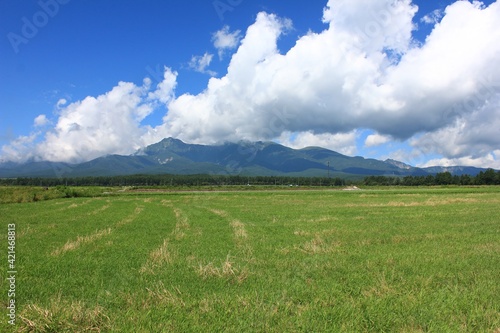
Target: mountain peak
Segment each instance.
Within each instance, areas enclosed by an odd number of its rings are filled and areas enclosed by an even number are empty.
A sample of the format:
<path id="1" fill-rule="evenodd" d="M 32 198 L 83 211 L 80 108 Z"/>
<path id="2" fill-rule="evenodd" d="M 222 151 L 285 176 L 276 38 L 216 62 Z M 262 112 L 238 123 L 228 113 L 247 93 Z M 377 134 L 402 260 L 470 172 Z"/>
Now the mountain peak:
<path id="1" fill-rule="evenodd" d="M 412 168 L 413 167 L 403 162 L 398 161 L 393 159 L 386 159 L 385 162 L 389 164 L 397 167 L 401 169 L 408 170 Z"/>
<path id="2" fill-rule="evenodd" d="M 171 137 L 167 137 L 169 138 L 165 138 L 156 144 L 161 144 L 164 146 L 169 146 L 181 144 L 185 144 L 184 142 L 178 139 Z"/>

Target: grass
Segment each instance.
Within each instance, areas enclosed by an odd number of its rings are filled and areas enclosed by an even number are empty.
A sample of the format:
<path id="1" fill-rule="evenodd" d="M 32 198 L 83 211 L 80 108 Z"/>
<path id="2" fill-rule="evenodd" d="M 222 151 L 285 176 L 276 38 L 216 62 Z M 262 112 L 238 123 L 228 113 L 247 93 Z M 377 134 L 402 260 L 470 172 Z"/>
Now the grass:
<path id="1" fill-rule="evenodd" d="M 0 186 L 0 204 L 9 203 L 25 203 L 49 200 L 60 198 L 85 197 L 93 197 L 103 195 L 103 193 L 112 193 L 109 191 L 119 191 L 115 189 L 100 187 L 75 187 L 59 186 L 55 187 L 29 186 Z"/>
<path id="2" fill-rule="evenodd" d="M 162 192 L 123 192 L 109 196 L 82 197 L 0 205 L 0 214 L 5 236 L 8 223 L 16 223 L 16 260 L 17 270 L 16 291 L 17 321 L 15 327 L 8 325 L 5 314 L 0 324 L 1 332 L 261 332 L 500 332 L 500 187 L 476 188 L 396 188 L 355 191 L 321 190 L 304 191 Z M 7 280 L 1 279 L 2 301 L 7 299 Z M 0 245 L 7 252 L 6 236 Z"/>

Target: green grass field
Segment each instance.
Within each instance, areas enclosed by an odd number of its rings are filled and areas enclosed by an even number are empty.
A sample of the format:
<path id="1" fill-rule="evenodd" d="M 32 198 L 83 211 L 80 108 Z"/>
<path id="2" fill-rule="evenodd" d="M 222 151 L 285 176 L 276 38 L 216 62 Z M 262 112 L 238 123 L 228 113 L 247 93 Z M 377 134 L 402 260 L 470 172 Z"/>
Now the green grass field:
<path id="1" fill-rule="evenodd" d="M 423 332 L 500 332 L 500 187 L 468 188 L 433 188 L 365 189 L 360 191 L 310 190 L 145 193 L 125 192 L 95 197 L 64 198 L 26 203 L 0 204 L 0 215 L 2 226 L 2 277 L 8 270 L 8 224 L 16 224 L 16 325 L 9 325 L 7 313 L 9 282 L 1 278 L 3 312 L 0 332 Z"/>

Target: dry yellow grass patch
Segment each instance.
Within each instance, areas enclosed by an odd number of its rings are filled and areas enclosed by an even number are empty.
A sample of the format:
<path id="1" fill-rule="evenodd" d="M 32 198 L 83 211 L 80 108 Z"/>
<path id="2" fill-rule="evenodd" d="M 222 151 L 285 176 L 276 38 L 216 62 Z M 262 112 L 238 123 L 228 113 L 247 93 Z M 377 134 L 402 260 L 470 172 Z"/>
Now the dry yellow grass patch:
<path id="1" fill-rule="evenodd" d="M 225 277 L 234 276 L 237 274 L 238 270 L 232 266 L 234 263 L 230 261 L 228 256 L 226 260 L 222 263 L 221 267 L 217 267 L 211 262 L 206 265 L 200 264 L 197 272 L 199 276 L 203 278 L 214 277 Z"/>
<path id="2" fill-rule="evenodd" d="M 379 278 L 378 284 L 368 289 L 363 291 L 362 294 L 367 297 L 375 297 L 380 298 L 395 292 L 393 288 L 389 285 L 384 274 Z"/>
<path id="3" fill-rule="evenodd" d="M 34 304 L 27 305 L 19 314 L 21 322 L 18 328 L 17 332 L 98 332 L 109 331 L 111 328 L 111 320 L 105 313 L 104 308 L 97 306 L 90 308 L 81 302 L 77 301 L 70 302 L 61 300 L 59 295 L 57 299 L 53 300 L 47 308 Z"/>
<path id="4" fill-rule="evenodd" d="M 222 217 L 228 217 L 229 214 L 225 211 L 217 209 L 210 209 L 208 210 L 215 214 Z"/>
<path id="5" fill-rule="evenodd" d="M 89 204 L 90 202 L 94 201 L 94 199 L 90 199 L 85 201 L 80 203 L 81 204 L 73 203 L 67 207 L 61 209 L 61 210 L 77 208 L 78 207 Z"/>
<path id="6" fill-rule="evenodd" d="M 163 282 L 160 281 L 151 288 L 145 288 L 148 292 L 148 298 L 144 304 L 145 307 L 147 308 L 151 306 L 164 305 L 168 305 L 176 307 L 184 307 L 185 303 L 181 297 L 182 295 L 181 291 L 178 288 L 174 287 L 174 292 L 170 291 L 164 286 Z"/>
<path id="7" fill-rule="evenodd" d="M 77 236 L 77 239 L 72 241 L 67 241 L 65 245 L 58 249 L 54 250 L 51 254 L 55 256 L 59 255 L 65 252 L 74 250 L 85 244 L 91 243 L 105 236 L 110 234 L 112 230 L 110 227 L 106 229 L 100 230 L 92 234 L 85 236 Z"/>
<path id="8" fill-rule="evenodd" d="M 161 200 L 161 205 L 167 207 L 172 207 L 173 205 L 172 200 L 168 200 L 165 199 Z"/>
<path id="9" fill-rule="evenodd" d="M 231 226 L 233 229 L 234 237 L 237 239 L 246 239 L 248 236 L 246 231 L 245 226 L 241 221 L 237 220 L 233 220 L 232 222 L 231 220 Z"/>
<path id="10" fill-rule="evenodd" d="M 19 238 L 24 237 L 26 235 L 33 233 L 33 231 L 30 226 L 31 225 L 27 225 L 27 227 L 26 227 L 16 234 L 16 237 Z"/>
<path id="11" fill-rule="evenodd" d="M 326 236 L 335 234 L 338 231 L 335 229 L 324 229 L 324 230 L 317 232 L 313 232 L 302 230 L 296 230 L 294 231 L 294 235 L 299 236 L 311 236 L 313 235 L 318 236 L 322 235 Z"/>
<path id="12" fill-rule="evenodd" d="M 485 243 L 487 244 L 482 244 L 477 246 L 476 249 L 477 251 L 482 253 L 485 254 L 493 254 L 491 255 L 499 254 L 500 252 L 500 244 L 498 243 Z"/>
<path id="13" fill-rule="evenodd" d="M 168 246 L 169 244 L 169 240 L 168 238 L 164 240 L 162 245 L 151 252 L 149 256 L 149 260 L 140 268 L 140 273 L 147 273 L 154 274 L 154 269 L 160 267 L 165 263 L 170 264 L 173 259 L 173 254 L 169 250 Z"/>
<path id="14" fill-rule="evenodd" d="M 382 206 L 397 207 L 409 207 L 426 205 L 425 203 L 419 202 L 400 202 L 392 201 Z"/>
<path id="15" fill-rule="evenodd" d="M 209 299 L 205 298 L 199 302 L 199 309 L 201 313 L 208 313 L 212 311 L 213 307 L 212 308 L 212 303 Z"/>
<path id="16" fill-rule="evenodd" d="M 233 229 L 233 233 L 234 237 L 238 240 L 246 239 L 248 236 L 245 227 L 244 222 L 243 224 L 240 220 L 234 219 L 230 222 L 230 224 Z M 208 209 L 214 214 L 224 218 L 228 218 L 231 216 L 226 211 L 217 209 Z"/>
<path id="17" fill-rule="evenodd" d="M 306 219 L 306 222 L 313 223 L 318 223 L 325 222 L 334 221 L 338 220 L 338 218 L 333 216 L 322 216 L 317 218 L 311 219 Z"/>
<path id="18" fill-rule="evenodd" d="M 106 205 L 102 206 L 103 207 L 97 209 L 93 211 L 88 213 L 87 215 L 96 215 L 106 210 L 112 206 L 109 204 Z M 109 203 L 109 199 L 108 202 Z"/>
<path id="19" fill-rule="evenodd" d="M 231 261 L 230 255 L 227 255 L 226 259 L 222 262 L 220 267 L 215 266 L 212 262 L 205 265 L 200 263 L 196 271 L 196 272 L 202 279 L 206 279 L 211 277 L 232 279 L 234 278 L 238 283 L 242 283 L 248 276 L 248 271 L 245 269 L 239 270 L 241 269 L 236 268 L 233 261 Z"/>
<path id="20" fill-rule="evenodd" d="M 356 244 L 362 246 L 367 246 L 371 245 L 371 240 L 369 239 L 364 239 L 357 241 Z"/>
<path id="21" fill-rule="evenodd" d="M 173 235 L 177 240 L 182 239 L 185 235 L 185 231 L 187 231 L 190 227 L 188 220 L 188 219 L 183 213 L 180 209 L 176 208 L 175 207 L 174 212 L 176 219 L 176 223 L 175 228 L 173 231 Z"/>
<path id="22" fill-rule="evenodd" d="M 310 254 L 319 254 L 330 253 L 337 249 L 342 244 L 339 242 L 327 242 L 322 238 L 320 233 L 315 233 L 315 237 L 311 240 L 305 243 L 300 246 L 295 246 L 295 248 L 303 252 Z"/>
<path id="23" fill-rule="evenodd" d="M 474 198 L 454 198 L 446 199 L 434 198 L 430 198 L 425 201 L 390 201 L 386 203 L 351 203 L 340 205 L 338 207 L 345 207 L 349 208 L 356 207 L 364 207 L 362 208 L 371 207 L 406 207 L 429 206 L 433 206 L 446 205 L 460 203 L 475 203 L 480 202 Z"/>
<path id="24" fill-rule="evenodd" d="M 120 221 L 115 225 L 120 226 L 122 226 L 126 224 L 131 223 L 144 209 L 144 207 L 142 206 L 137 206 L 134 210 L 134 212 Z"/>
<path id="25" fill-rule="evenodd" d="M 295 232 L 294 230 L 294 235 L 299 236 L 310 236 L 311 234 L 312 233 L 307 231 L 301 230 L 296 230 Z"/>
<path id="26" fill-rule="evenodd" d="M 444 199 L 431 198 L 425 201 L 419 201 L 404 202 L 396 201 L 392 201 L 386 204 L 382 204 L 381 206 L 400 207 L 428 206 L 433 206 L 446 205 L 458 203 L 476 203 L 479 201 L 474 198 L 454 198 Z M 379 206 L 378 204 L 373 206 Z"/>
<path id="27" fill-rule="evenodd" d="M 430 205 L 443 205 L 459 203 L 475 203 L 479 202 L 477 199 L 473 198 L 450 198 L 445 200 L 441 199 L 440 200 L 430 199 L 425 202 Z"/>
<path id="28" fill-rule="evenodd" d="M 392 237 L 392 243 L 398 244 L 412 241 L 413 239 L 411 237 L 407 236 L 400 235 L 396 235 Z"/>

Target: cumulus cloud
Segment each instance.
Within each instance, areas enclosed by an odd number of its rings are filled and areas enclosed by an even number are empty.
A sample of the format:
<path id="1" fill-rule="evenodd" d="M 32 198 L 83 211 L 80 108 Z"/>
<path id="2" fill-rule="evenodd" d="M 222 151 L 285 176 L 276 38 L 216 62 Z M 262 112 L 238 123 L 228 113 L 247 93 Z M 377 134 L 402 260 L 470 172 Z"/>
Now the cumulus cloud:
<path id="1" fill-rule="evenodd" d="M 213 58 L 213 54 L 206 53 L 202 56 L 192 56 L 192 57 L 189 63 L 189 67 L 197 72 L 214 76 L 216 75 L 216 72 L 207 69 L 207 68 L 210 64 Z"/>
<path id="2" fill-rule="evenodd" d="M 212 41 L 214 46 L 218 51 L 218 55 L 220 59 L 222 59 L 226 51 L 232 50 L 236 48 L 241 38 L 241 31 L 237 30 L 233 32 L 230 32 L 230 26 L 225 25 L 222 29 L 216 32 L 212 36 Z"/>
<path id="3" fill-rule="evenodd" d="M 164 71 L 162 81 L 158 83 L 155 91 L 149 92 L 148 99 L 151 101 L 157 100 L 162 103 L 166 105 L 175 98 L 175 89 L 177 85 L 177 79 L 178 73 L 173 71 L 169 67 L 164 67 Z M 151 83 L 151 79 L 147 78 L 144 81 L 144 88 L 149 90 Z"/>
<path id="4" fill-rule="evenodd" d="M 481 168 L 487 167 L 496 169 L 500 169 L 500 164 L 499 160 L 500 156 L 500 151 L 496 150 L 495 152 L 489 153 L 487 155 L 475 158 L 470 156 L 458 158 L 446 158 L 432 159 L 418 166 L 424 167 L 435 166 L 443 166 L 447 167 L 454 166 L 466 166 L 483 167 Z"/>
<path id="5" fill-rule="evenodd" d="M 206 88 L 199 94 L 174 95 L 177 74 L 167 69 L 163 82 L 152 93 L 146 83 L 142 88 L 130 83 L 121 83 L 108 93 L 64 106 L 56 126 L 35 149 L 38 156 L 54 160 L 84 160 L 107 153 L 127 153 L 138 147 L 171 136 L 190 142 L 207 144 L 241 140 L 277 140 L 292 146 L 321 145 L 352 154 L 356 152 L 356 138 L 361 128 L 375 131 L 365 141 L 366 146 L 384 145 L 391 140 L 407 141 L 415 150 L 424 154 L 444 156 L 435 163 L 447 163 L 445 159 L 453 161 L 486 162 L 499 159 L 494 152 L 500 146 L 499 135 L 500 47 L 500 2 L 495 2 L 487 7 L 478 2 L 457 1 L 446 8 L 424 42 L 418 43 L 411 37 L 416 27 L 413 20 L 418 8 L 409 0 L 329 0 L 323 11 L 324 30 L 299 37 L 292 48 L 282 54 L 277 46 L 278 40 L 291 26 L 291 21 L 273 14 L 259 13 L 240 40 L 240 34 L 225 27 L 212 37 L 217 51 L 238 47 L 231 57 L 226 76 L 210 78 Z M 164 105 L 167 111 L 161 125 L 154 128 L 141 123 L 158 105 Z M 213 55 L 206 53 L 191 60 L 191 68 L 207 73 Z"/>
<path id="6" fill-rule="evenodd" d="M 313 146 L 326 148 L 347 155 L 354 155 L 356 152 L 356 140 L 359 134 L 356 130 L 346 133 L 328 134 L 330 133 L 316 134 L 309 132 L 294 133 L 284 132 L 277 141 L 286 146 L 298 149 L 309 147 L 313 147 Z"/>
<path id="7" fill-rule="evenodd" d="M 38 116 L 34 119 L 34 126 L 37 127 L 41 127 L 46 125 L 50 122 L 49 121 L 46 116 L 47 115 L 42 114 Z"/>
<path id="8" fill-rule="evenodd" d="M 37 139 L 38 133 L 33 133 L 28 136 L 20 136 L 14 140 L 8 145 L 4 145 L 2 148 L 3 157 L 0 157 L 0 162 L 13 161 L 17 162 L 19 161 L 23 162 L 29 159 L 33 158 L 33 149 L 32 149 L 34 141 Z"/>
<path id="9" fill-rule="evenodd" d="M 388 136 L 386 136 L 378 134 L 371 134 L 367 136 L 365 140 L 365 145 L 366 147 L 370 147 L 379 146 L 391 141 L 391 138 Z"/>
<path id="10" fill-rule="evenodd" d="M 61 98 L 61 100 L 60 98 L 56 104 L 56 108 L 59 109 L 66 104 L 67 104 L 67 100 L 63 98 Z"/>
<path id="11" fill-rule="evenodd" d="M 174 97 L 173 90 L 176 84 L 176 74 L 166 67 L 163 81 L 159 83 L 154 90 L 150 90 L 151 80 L 145 78 L 143 86 L 138 86 L 132 83 L 120 82 L 110 91 L 97 97 L 89 97 L 62 107 L 66 102 L 57 104 L 60 108 L 59 117 L 55 126 L 47 132 L 39 143 L 40 133 L 35 133 L 28 137 L 21 137 L 10 144 L 2 147 L 2 152 L 5 159 L 22 162 L 30 159 L 39 160 L 73 162 L 82 162 L 108 154 L 129 154 L 144 146 L 147 132 L 149 127 L 141 126 L 141 122 L 157 107 L 169 103 Z M 35 124 L 44 120 L 44 116 L 40 116 L 35 119 Z"/>
<path id="12" fill-rule="evenodd" d="M 61 161 L 75 162 L 95 158 L 112 152 L 119 154 L 131 153 L 131 149 L 138 149 L 141 145 L 140 141 L 141 131 L 137 124 L 152 111 L 151 105 L 143 103 L 144 90 L 131 83 L 121 82 L 109 92 L 96 98 L 88 97 L 81 101 L 70 104 L 62 111 L 54 130 L 47 133 L 44 142 L 36 147 L 37 153 L 45 159 L 52 161 Z"/>
<path id="13" fill-rule="evenodd" d="M 411 145 L 421 150 L 424 154 L 433 153 L 437 153 L 447 157 L 444 159 L 459 160 L 476 161 L 475 166 L 481 161 L 489 162 L 487 165 L 491 165 L 491 159 L 499 155 L 491 153 L 493 149 L 500 146 L 500 94 L 496 94 L 494 98 L 490 100 L 481 107 L 456 119 L 452 124 L 432 132 L 426 133 L 416 138 L 410 140 Z"/>
<path id="14" fill-rule="evenodd" d="M 434 24 L 438 23 L 443 16 L 444 14 L 442 10 L 438 9 L 437 9 L 422 17 L 420 21 L 426 24 Z"/>

